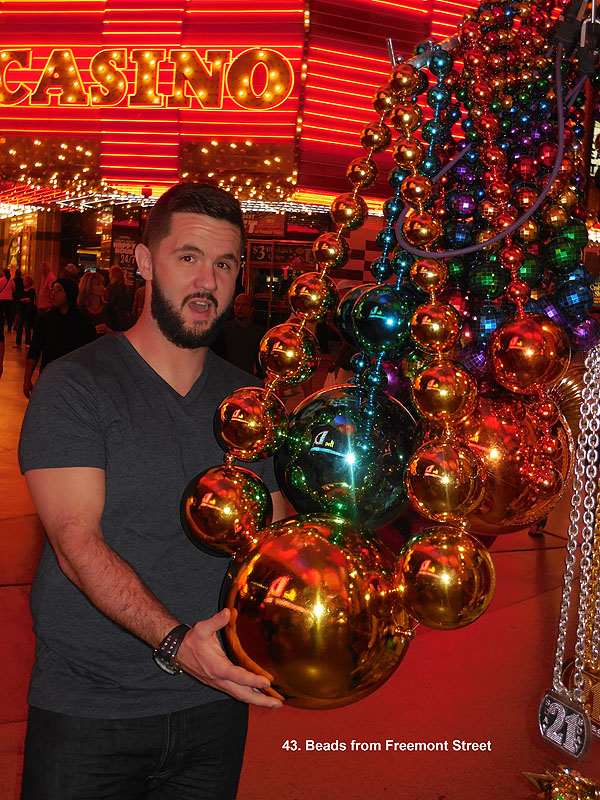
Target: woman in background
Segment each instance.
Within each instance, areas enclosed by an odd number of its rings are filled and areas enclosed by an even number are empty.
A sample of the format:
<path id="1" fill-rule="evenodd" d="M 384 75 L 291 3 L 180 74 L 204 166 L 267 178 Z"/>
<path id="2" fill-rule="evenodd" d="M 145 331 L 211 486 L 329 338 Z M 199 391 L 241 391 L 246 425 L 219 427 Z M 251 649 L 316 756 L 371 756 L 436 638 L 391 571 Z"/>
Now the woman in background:
<path id="1" fill-rule="evenodd" d="M 88 271 L 82 277 L 79 283 L 79 291 L 77 299 L 77 304 L 80 311 L 87 315 L 94 325 L 98 337 L 105 334 L 111 334 L 122 330 L 119 322 L 118 313 L 112 304 L 106 302 L 104 298 L 105 288 L 105 283 L 101 274 L 96 272 Z"/>

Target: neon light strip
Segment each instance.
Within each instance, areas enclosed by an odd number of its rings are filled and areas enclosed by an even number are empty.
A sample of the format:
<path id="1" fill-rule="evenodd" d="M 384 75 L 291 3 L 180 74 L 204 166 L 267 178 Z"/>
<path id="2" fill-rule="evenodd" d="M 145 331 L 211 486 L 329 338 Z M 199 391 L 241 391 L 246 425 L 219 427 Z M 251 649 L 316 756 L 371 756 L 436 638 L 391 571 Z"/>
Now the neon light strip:
<path id="1" fill-rule="evenodd" d="M 388 0 L 372 0 L 370 1 L 382 5 L 392 6 L 396 9 L 400 9 L 425 15 L 429 15 L 429 10 L 421 7 L 416 7 L 404 5 L 400 5 L 396 3 L 392 2 L 388 2 Z"/>
<path id="2" fill-rule="evenodd" d="M 340 65 L 335 62 L 322 61 L 324 60 L 310 58 L 311 63 L 320 64 L 331 67 L 339 71 Z M 362 72 L 367 74 L 372 72 L 374 70 L 369 70 L 363 67 L 359 66 L 343 65 L 342 69 L 344 70 L 349 69 Z M 387 77 L 387 74 L 384 76 Z"/>
<path id="3" fill-rule="evenodd" d="M 369 56 L 364 56 L 357 53 L 353 53 L 321 47 L 314 45 L 316 46 L 310 46 L 311 53 L 315 51 L 333 53 L 331 54 L 346 56 L 350 58 L 359 58 L 365 60 L 373 62 L 386 64 L 389 69 L 389 60 L 385 59 L 381 59 Z"/>

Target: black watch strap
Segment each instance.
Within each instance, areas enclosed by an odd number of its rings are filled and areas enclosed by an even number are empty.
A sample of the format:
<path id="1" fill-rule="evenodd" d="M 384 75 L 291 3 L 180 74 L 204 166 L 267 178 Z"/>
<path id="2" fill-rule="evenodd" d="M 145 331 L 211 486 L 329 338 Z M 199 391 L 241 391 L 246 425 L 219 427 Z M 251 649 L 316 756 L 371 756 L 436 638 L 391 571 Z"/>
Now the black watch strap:
<path id="1" fill-rule="evenodd" d="M 181 643 L 186 634 L 192 628 L 185 624 L 181 624 L 172 629 L 154 651 L 153 656 L 155 663 L 163 670 L 169 674 L 174 675 L 179 674 L 183 671 L 174 665 L 175 658 Z"/>

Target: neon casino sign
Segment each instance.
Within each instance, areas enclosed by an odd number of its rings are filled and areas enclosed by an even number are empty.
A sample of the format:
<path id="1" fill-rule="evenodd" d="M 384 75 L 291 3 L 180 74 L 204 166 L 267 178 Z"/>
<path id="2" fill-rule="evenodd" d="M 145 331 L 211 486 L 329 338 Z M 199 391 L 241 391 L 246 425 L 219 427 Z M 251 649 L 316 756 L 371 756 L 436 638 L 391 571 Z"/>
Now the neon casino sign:
<path id="1" fill-rule="evenodd" d="M 41 71 L 31 80 L 33 48 L 0 49 L 0 106 L 49 106 L 53 101 L 64 107 L 105 107 L 124 106 L 132 108 L 221 109 L 226 95 L 242 109 L 263 110 L 275 108 L 285 101 L 293 89 L 294 75 L 290 61 L 278 51 L 265 48 L 250 48 L 234 56 L 230 49 L 206 49 L 202 55 L 194 48 L 105 48 L 85 59 L 89 81 L 85 82 L 82 76 L 83 69 L 71 49 L 62 47 L 51 51 Z"/>

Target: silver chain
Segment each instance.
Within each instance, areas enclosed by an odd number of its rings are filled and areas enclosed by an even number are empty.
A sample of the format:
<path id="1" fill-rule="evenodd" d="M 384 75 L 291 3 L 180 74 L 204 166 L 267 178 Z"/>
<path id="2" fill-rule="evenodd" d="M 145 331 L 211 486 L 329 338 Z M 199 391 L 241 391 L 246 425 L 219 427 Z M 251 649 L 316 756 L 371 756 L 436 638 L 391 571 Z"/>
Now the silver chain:
<path id="1" fill-rule="evenodd" d="M 582 393 L 581 418 L 575 461 L 573 487 L 564 577 L 553 679 L 554 690 L 582 704 L 584 683 L 583 676 L 585 649 L 586 623 L 589 606 L 590 580 L 595 522 L 598 493 L 597 469 L 600 422 L 600 345 L 588 352 L 585 362 L 584 387 Z M 564 659 L 572 585 L 581 526 L 581 537 L 580 588 L 573 682 L 575 688 L 570 692 L 562 681 L 562 667 Z M 600 624 L 600 598 L 597 598 L 594 631 L 594 642 L 597 649 Z M 579 509 L 583 503 L 584 512 L 582 516 Z"/>

